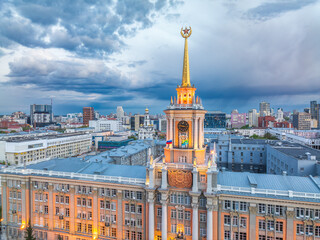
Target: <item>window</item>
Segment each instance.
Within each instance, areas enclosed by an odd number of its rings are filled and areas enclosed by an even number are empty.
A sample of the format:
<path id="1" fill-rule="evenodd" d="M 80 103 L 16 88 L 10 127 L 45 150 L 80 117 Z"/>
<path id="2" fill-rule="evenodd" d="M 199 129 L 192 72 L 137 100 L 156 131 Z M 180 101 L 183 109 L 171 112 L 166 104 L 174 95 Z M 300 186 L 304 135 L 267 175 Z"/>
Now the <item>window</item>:
<path id="1" fill-rule="evenodd" d="M 224 225 L 231 225 L 231 219 L 229 215 L 224 215 Z"/>
<path id="2" fill-rule="evenodd" d="M 92 199 L 88 199 L 88 207 L 92 207 Z"/>
<path id="3" fill-rule="evenodd" d="M 229 200 L 225 200 L 224 203 L 224 209 L 228 210 L 231 209 L 231 201 Z"/>
<path id="4" fill-rule="evenodd" d="M 297 224 L 296 227 L 296 231 L 297 235 L 303 235 L 304 233 L 304 229 L 302 224 Z"/>
<path id="5" fill-rule="evenodd" d="M 224 240 L 230 240 L 231 238 L 231 236 L 230 231 L 225 231 L 224 234 Z"/>
<path id="6" fill-rule="evenodd" d="M 142 213 L 142 205 L 137 205 L 137 213 L 140 214 Z"/>
<path id="7" fill-rule="evenodd" d="M 125 212 L 128 213 L 129 211 L 129 204 L 127 203 L 125 203 Z"/>
<path id="8" fill-rule="evenodd" d="M 58 215 L 59 215 L 59 207 L 56 207 L 56 209 L 55 214 Z"/>
<path id="9" fill-rule="evenodd" d="M 77 198 L 77 206 L 81 206 L 81 198 Z"/>
<path id="10" fill-rule="evenodd" d="M 131 213 L 135 213 L 135 205 L 133 204 L 130 205 Z"/>
<path id="11" fill-rule="evenodd" d="M 277 221 L 276 224 L 276 231 L 279 232 L 283 232 L 283 222 L 279 221 Z"/>
<path id="12" fill-rule="evenodd" d="M 69 196 L 66 196 L 65 199 L 65 203 L 68 204 L 69 204 Z"/>
<path id="13" fill-rule="evenodd" d="M 70 212 L 69 208 L 66 208 L 65 213 L 66 217 L 69 217 L 70 216 Z"/>
<path id="14" fill-rule="evenodd" d="M 59 203 L 59 195 L 55 195 L 55 202 L 58 203 Z"/>
<path id="15" fill-rule="evenodd" d="M 161 226 L 161 220 L 159 221 L 157 221 L 157 230 L 161 230 L 162 229 Z"/>
<path id="16" fill-rule="evenodd" d="M 200 227 L 200 235 L 201 237 L 205 237 L 206 235 L 206 228 L 204 228 Z"/>
<path id="17" fill-rule="evenodd" d="M 174 219 L 176 218 L 176 213 L 177 215 L 176 210 L 171 209 L 171 218 L 175 218 Z"/>
<path id="18" fill-rule="evenodd" d="M 272 231 L 274 230 L 274 221 L 272 220 L 268 220 L 267 223 L 267 230 Z"/>
<path id="19" fill-rule="evenodd" d="M 247 211 L 247 203 L 245 202 L 240 202 L 240 211 Z"/>
<path id="20" fill-rule="evenodd" d="M 183 211 L 182 210 L 178 210 L 178 219 L 182 220 L 183 218 Z M 200 215 L 201 217 L 201 212 Z"/>
<path id="21" fill-rule="evenodd" d="M 233 216 L 232 219 L 232 225 L 234 226 L 238 226 L 238 217 L 237 216 Z"/>
<path id="22" fill-rule="evenodd" d="M 162 216 L 162 208 L 158 207 L 160 208 L 157 208 L 157 216 L 160 217 Z"/>
<path id="23" fill-rule="evenodd" d="M 240 227 L 241 227 L 245 228 L 247 225 L 247 218 L 245 217 L 241 217 L 240 222 Z"/>
<path id="24" fill-rule="evenodd" d="M 172 233 L 176 233 L 177 231 L 176 232 L 177 225 L 175 224 L 171 224 L 171 231 Z"/>
<path id="25" fill-rule="evenodd" d="M 189 211 L 185 211 L 185 220 L 190 220 L 191 218 L 191 212 Z"/>
<path id="26" fill-rule="evenodd" d="M 184 228 L 185 232 L 185 236 L 186 235 L 190 236 L 191 234 L 191 227 L 189 226 L 185 226 L 185 230 Z"/>
<path id="27" fill-rule="evenodd" d="M 206 214 L 204 213 L 200 213 L 200 222 L 206 222 Z"/>
<path id="28" fill-rule="evenodd" d="M 306 234 L 307 235 L 313 235 L 313 226 L 311 225 L 306 225 L 305 231 L 307 232 L 305 232 Z"/>
<path id="29" fill-rule="evenodd" d="M 142 192 L 138 191 L 137 194 L 137 198 L 138 200 L 142 200 Z"/>
<path id="30" fill-rule="evenodd" d="M 102 200 L 100 200 L 100 209 L 104 209 L 104 201 Z"/>

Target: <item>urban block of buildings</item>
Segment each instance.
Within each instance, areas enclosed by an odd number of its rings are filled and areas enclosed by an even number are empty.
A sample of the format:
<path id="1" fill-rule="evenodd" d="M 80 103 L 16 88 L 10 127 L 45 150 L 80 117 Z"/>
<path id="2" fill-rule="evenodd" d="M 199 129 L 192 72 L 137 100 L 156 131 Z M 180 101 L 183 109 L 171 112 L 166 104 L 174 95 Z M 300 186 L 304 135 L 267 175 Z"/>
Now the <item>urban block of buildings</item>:
<path id="1" fill-rule="evenodd" d="M 0 170 L 2 187 L 3 234 L 10 239 L 21 239 L 23 230 L 29 221 L 39 239 L 56 239 L 61 238 L 65 240 L 114 239 L 147 240 L 176 239 L 196 240 L 200 239 L 221 240 L 241 239 L 260 240 L 307 240 L 320 238 L 320 178 L 311 176 L 306 177 L 242 172 L 218 171 L 219 153 L 219 145 L 207 150 L 204 139 L 204 121 L 206 112 L 199 97 L 195 95 L 196 88 L 190 81 L 188 48 L 187 41 L 191 34 L 191 28 L 186 28 L 180 32 L 185 41 L 182 84 L 177 87 L 177 97 L 172 100 L 165 111 L 167 120 L 167 139 L 164 154 L 158 157 L 151 154 L 147 160 L 147 166 L 139 166 L 112 164 L 99 159 L 88 160 L 79 158 L 61 159 L 52 159 L 46 162 L 30 163 L 20 166 L 8 167 Z M 256 150 L 251 148 L 262 148 L 262 142 L 254 143 L 249 141 L 244 144 L 251 146 L 247 153 L 250 160 L 250 152 L 254 150 L 258 160 L 264 161 L 263 150 Z M 242 142 L 233 142 L 238 149 Z M 228 146 L 228 151 L 236 150 L 232 147 Z"/>

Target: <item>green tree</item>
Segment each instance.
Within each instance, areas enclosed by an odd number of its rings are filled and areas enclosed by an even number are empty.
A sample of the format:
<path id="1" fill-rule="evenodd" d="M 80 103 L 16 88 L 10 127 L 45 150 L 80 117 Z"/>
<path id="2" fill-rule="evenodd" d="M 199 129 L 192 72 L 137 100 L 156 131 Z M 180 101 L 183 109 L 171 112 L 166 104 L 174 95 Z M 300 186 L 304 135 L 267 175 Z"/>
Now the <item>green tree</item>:
<path id="1" fill-rule="evenodd" d="M 27 240 L 36 240 L 36 239 L 33 234 L 33 228 L 31 227 L 30 220 L 28 223 L 27 229 L 26 227 L 25 238 Z"/>

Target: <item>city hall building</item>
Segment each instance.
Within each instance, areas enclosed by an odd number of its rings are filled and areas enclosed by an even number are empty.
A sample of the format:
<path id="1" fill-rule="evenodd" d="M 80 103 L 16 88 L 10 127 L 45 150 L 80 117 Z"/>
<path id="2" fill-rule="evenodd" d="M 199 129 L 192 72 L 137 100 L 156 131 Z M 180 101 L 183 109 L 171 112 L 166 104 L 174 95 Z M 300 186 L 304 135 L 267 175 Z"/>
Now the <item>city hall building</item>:
<path id="1" fill-rule="evenodd" d="M 167 119 L 167 144 L 161 157 L 149 157 L 147 167 L 143 166 L 113 164 L 98 160 L 88 160 L 77 158 L 51 160 L 1 169 L 3 228 L 2 235 L 8 239 L 22 239 L 29 221 L 32 226 L 37 239 L 62 239 L 66 240 L 113 239 L 140 240 L 182 239 L 189 240 L 203 239 L 212 240 L 310 240 L 320 239 L 320 178 L 310 176 L 304 177 L 243 172 L 220 171 L 217 167 L 217 149 L 208 152 L 204 143 L 204 124 L 205 112 L 200 98 L 195 95 L 196 88 L 190 82 L 187 39 L 191 34 L 191 29 L 183 29 L 180 34 L 185 38 L 185 42 L 182 83 L 177 88 L 177 96 L 173 98 L 165 111 Z"/>

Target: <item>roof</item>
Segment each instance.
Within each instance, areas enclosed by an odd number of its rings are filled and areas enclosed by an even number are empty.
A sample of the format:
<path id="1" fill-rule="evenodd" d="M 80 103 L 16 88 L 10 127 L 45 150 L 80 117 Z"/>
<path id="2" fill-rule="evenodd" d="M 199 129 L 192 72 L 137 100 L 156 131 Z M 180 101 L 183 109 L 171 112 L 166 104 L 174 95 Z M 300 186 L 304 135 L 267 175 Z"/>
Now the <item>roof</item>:
<path id="1" fill-rule="evenodd" d="M 218 173 L 218 184 L 222 186 L 226 186 L 238 188 L 249 189 L 254 188 L 256 192 L 262 192 L 258 190 L 269 190 L 270 194 L 254 194 L 254 195 L 258 196 L 276 198 L 288 199 L 292 199 L 296 200 L 295 198 L 291 198 L 275 194 L 272 194 L 272 191 L 277 191 L 281 193 L 290 191 L 299 193 L 316 194 L 320 194 L 320 181 L 319 177 L 308 177 L 280 175 L 267 174 L 263 174 L 244 172 L 236 172 L 224 171 Z M 253 194 L 247 192 L 243 191 L 237 191 L 237 195 L 248 195 L 252 196 Z M 320 202 L 320 199 L 314 199 L 313 200 L 311 196 L 308 201 Z M 226 193 L 229 191 L 221 191 Z M 229 192 L 233 192 L 234 193 L 231 189 Z M 301 201 L 301 198 L 298 199 Z"/>
<path id="2" fill-rule="evenodd" d="M 269 144 L 270 147 L 283 153 L 289 156 L 299 159 L 304 160 L 308 159 L 307 154 L 308 156 L 308 152 L 311 156 L 316 156 L 316 159 L 320 159 L 320 151 L 316 149 L 300 144 L 296 143 L 287 142 L 281 141 L 283 142 L 276 141 L 278 142 L 272 142 L 275 144 Z"/>
<path id="3" fill-rule="evenodd" d="M 80 158 L 67 158 L 65 159 L 53 159 L 46 161 L 41 162 L 34 164 L 30 164 L 26 166 L 26 169 L 38 170 L 51 171 L 74 173 L 88 174 L 104 176 L 110 176 L 132 178 L 137 178 L 146 179 L 146 168 L 143 166 L 119 165 L 106 163 L 101 161 L 84 161 Z M 16 169 L 24 169 L 24 167 L 16 167 Z"/>

